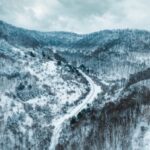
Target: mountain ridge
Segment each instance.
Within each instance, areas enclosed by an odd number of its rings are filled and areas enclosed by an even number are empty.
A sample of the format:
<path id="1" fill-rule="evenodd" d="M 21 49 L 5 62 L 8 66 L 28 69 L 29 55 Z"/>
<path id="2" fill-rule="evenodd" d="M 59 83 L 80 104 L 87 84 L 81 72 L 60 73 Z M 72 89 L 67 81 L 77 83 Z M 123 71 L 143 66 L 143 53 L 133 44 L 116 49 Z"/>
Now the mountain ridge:
<path id="1" fill-rule="evenodd" d="M 20 29 L 33 32 L 46 33 L 59 33 L 72 34 L 81 36 L 82 34 L 83 36 L 86 35 L 97 34 L 97 33 L 106 31 L 110 32 L 108 31 L 123 31 L 127 30 L 132 31 L 138 31 L 150 33 L 150 31 L 146 30 L 138 29 L 132 29 L 128 28 L 124 29 L 118 29 L 120 28 L 116 29 L 106 29 L 92 32 L 88 33 L 80 34 L 80 33 L 65 31 L 41 31 L 30 29 L 26 29 L 26 28 L 13 25 L 10 23 L 5 22 L 7 21 L 0 20 L 0 25 L 4 24 L 3 25 L 11 26 L 11 27 Z"/>

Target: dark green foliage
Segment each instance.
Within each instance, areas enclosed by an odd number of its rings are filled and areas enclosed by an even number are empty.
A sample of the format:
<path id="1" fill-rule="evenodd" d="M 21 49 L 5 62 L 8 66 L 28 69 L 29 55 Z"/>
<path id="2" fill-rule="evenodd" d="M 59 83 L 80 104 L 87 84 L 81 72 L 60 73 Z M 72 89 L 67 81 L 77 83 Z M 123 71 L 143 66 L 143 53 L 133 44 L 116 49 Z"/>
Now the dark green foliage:
<path id="1" fill-rule="evenodd" d="M 24 87 L 23 83 L 20 83 L 18 87 L 17 86 L 17 90 L 24 90 L 25 89 L 25 85 Z"/>
<path id="2" fill-rule="evenodd" d="M 36 57 L 35 53 L 31 52 L 29 52 L 29 55 L 32 57 Z"/>
<path id="3" fill-rule="evenodd" d="M 76 117 L 72 117 L 70 123 L 72 125 L 76 123 L 77 123 L 77 118 Z"/>

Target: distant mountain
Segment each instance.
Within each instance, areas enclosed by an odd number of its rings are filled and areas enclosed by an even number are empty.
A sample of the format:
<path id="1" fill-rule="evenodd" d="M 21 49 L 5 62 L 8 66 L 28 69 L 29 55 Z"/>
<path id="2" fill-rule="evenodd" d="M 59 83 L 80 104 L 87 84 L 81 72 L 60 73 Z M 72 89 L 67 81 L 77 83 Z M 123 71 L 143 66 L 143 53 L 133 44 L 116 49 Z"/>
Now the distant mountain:
<path id="1" fill-rule="evenodd" d="M 145 68 L 150 64 L 145 64 L 139 57 L 145 57 L 146 54 L 149 53 L 150 45 L 150 33 L 146 31 L 134 30 L 113 30 L 115 31 L 106 30 L 85 35 L 79 35 L 74 33 L 62 32 L 44 32 L 46 33 L 36 31 L 32 31 L 14 27 L 1 21 L 0 24 L 0 38 L 5 40 L 9 43 L 16 46 L 22 46 L 30 48 L 48 47 L 56 51 L 69 62 L 76 66 L 79 66 L 83 64 L 88 68 L 96 73 L 103 75 L 107 72 L 111 77 L 115 70 L 110 70 L 114 65 L 119 64 L 119 70 L 123 69 L 129 64 L 129 69 L 124 73 L 125 75 L 120 77 L 125 77 L 132 73 L 136 71 L 140 71 L 140 68 Z M 109 66 L 111 68 L 107 69 L 105 66 Z M 140 60 L 141 62 L 135 63 Z"/>
<path id="2" fill-rule="evenodd" d="M 80 38 L 80 36 L 74 33 L 64 32 L 44 32 L 46 33 L 36 31 L 32 31 L 20 28 L 17 28 L 13 26 L 3 22 L 4 21 L 0 21 L 0 38 L 3 38 L 9 42 L 9 43 L 17 45 L 17 44 L 21 46 L 30 47 L 34 48 L 44 46 L 61 46 L 59 45 L 63 46 L 61 47 L 68 46 L 69 43 L 79 38 Z"/>
<path id="3" fill-rule="evenodd" d="M 27 30 L 22 28 L 18 28 L 8 24 L 2 21 L 0 21 L 0 38 L 5 38 L 8 42 L 12 42 L 13 44 L 17 44 L 27 46 L 29 47 L 48 46 L 62 47 L 67 48 L 67 47 L 71 48 L 70 52 L 71 51 L 75 48 L 78 53 L 80 48 L 80 52 L 86 54 L 92 52 L 96 53 L 95 50 L 98 51 L 102 52 L 114 47 L 115 45 L 127 47 L 129 51 L 135 51 L 148 50 L 150 41 L 149 42 L 150 37 L 150 33 L 146 31 L 138 30 L 116 30 L 112 31 L 110 30 L 106 30 L 89 34 L 86 34 L 82 35 L 68 32 L 42 32 L 30 30 Z M 29 39 L 28 41 L 26 40 Z"/>

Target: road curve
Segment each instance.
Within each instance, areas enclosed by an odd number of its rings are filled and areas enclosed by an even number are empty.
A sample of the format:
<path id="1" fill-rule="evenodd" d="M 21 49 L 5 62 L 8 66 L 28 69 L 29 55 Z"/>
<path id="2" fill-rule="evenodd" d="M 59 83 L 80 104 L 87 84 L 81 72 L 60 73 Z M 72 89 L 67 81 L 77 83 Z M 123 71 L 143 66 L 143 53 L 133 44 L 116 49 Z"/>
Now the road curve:
<path id="1" fill-rule="evenodd" d="M 57 119 L 52 122 L 52 124 L 54 127 L 53 136 L 52 134 L 51 144 L 49 148 L 49 150 L 55 150 L 55 148 L 58 143 L 59 138 L 61 130 L 62 130 L 62 126 L 65 121 L 73 117 L 74 116 L 75 116 L 82 110 L 88 106 L 86 105 L 92 103 L 97 96 L 97 94 L 101 92 L 102 91 L 101 87 L 96 85 L 90 77 L 86 75 L 83 71 L 79 70 L 78 70 L 82 75 L 88 82 L 90 86 L 90 91 L 87 96 L 83 99 L 81 103 L 66 114 L 60 118 Z"/>

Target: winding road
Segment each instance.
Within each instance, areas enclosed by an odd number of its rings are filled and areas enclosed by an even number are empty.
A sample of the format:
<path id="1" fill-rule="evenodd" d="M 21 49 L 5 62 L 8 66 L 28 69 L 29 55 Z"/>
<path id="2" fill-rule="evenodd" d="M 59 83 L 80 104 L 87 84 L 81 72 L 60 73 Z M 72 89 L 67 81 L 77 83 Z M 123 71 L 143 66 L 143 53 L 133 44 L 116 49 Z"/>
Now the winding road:
<path id="1" fill-rule="evenodd" d="M 87 104 L 89 104 L 93 102 L 97 96 L 97 94 L 101 92 L 102 91 L 101 87 L 96 85 L 92 79 L 83 72 L 80 70 L 78 70 L 82 75 L 88 82 L 90 86 L 90 91 L 86 97 L 82 101 L 82 102 L 66 114 L 60 118 L 56 119 L 52 122 L 52 124 L 54 127 L 53 136 L 52 134 L 51 144 L 49 148 L 49 150 L 55 150 L 55 148 L 58 143 L 59 138 L 60 134 L 60 133 L 62 130 L 63 123 L 67 120 L 73 117 L 74 116 L 75 116 L 82 110 L 87 107 Z"/>

